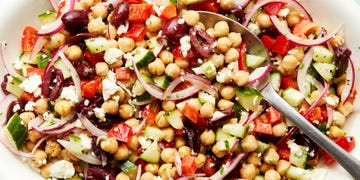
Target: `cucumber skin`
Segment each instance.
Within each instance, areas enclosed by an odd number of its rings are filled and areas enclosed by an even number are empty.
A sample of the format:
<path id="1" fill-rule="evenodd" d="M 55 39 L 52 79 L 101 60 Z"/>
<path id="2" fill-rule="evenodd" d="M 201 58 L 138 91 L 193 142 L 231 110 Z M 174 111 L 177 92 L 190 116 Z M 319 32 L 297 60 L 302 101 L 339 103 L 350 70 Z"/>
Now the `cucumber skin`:
<path id="1" fill-rule="evenodd" d="M 7 125 L 7 130 L 8 130 L 16 145 L 19 150 L 25 142 L 28 136 L 28 132 L 26 127 L 25 126 L 22 122 L 21 118 L 20 118 L 19 114 L 15 113 L 10 119 Z"/>

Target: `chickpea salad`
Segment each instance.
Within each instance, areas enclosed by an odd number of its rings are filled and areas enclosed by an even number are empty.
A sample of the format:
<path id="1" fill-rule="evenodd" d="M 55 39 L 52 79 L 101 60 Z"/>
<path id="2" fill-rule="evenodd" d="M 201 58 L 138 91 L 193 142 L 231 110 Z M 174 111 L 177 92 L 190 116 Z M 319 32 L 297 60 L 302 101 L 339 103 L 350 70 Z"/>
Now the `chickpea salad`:
<path id="1" fill-rule="evenodd" d="M 0 86 L 5 95 L 2 101 L 0 141 L 9 151 L 23 159 L 45 179 L 64 179 L 68 180 L 87 179 L 142 180 L 165 179 L 263 179 L 267 180 L 294 179 L 326 179 L 327 170 L 316 166 L 323 161 L 327 165 L 337 162 L 303 133 L 275 108 L 265 101 L 260 91 L 251 87 L 269 75 L 272 88 L 288 103 L 323 133 L 348 152 L 355 148 L 355 139 L 343 129 L 348 115 L 352 113 L 357 92 L 354 87 L 355 70 L 350 51 L 345 45 L 346 40 L 341 34 L 342 24 L 334 29 L 328 29 L 315 21 L 299 1 L 293 0 L 65 0 L 50 0 L 51 8 L 38 15 L 39 26 L 24 26 L 19 57 L 15 62 L 8 60 L 4 51 L 8 42 L 0 42 L 0 60 L 7 73 Z M 258 36 L 268 50 L 271 65 L 265 66 L 267 58 L 249 52 L 241 33 L 231 31 L 227 21 L 217 21 L 213 27 L 206 27 L 201 20 L 199 11 L 207 11 L 221 14 L 240 23 Z"/>

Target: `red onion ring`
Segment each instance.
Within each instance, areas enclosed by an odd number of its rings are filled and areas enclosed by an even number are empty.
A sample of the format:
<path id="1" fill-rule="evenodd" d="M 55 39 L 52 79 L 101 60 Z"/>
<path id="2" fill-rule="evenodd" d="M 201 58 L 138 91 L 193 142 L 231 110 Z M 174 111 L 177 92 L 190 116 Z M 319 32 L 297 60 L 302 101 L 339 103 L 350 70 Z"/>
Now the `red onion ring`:
<path id="1" fill-rule="evenodd" d="M 261 106 L 259 106 L 257 110 L 252 113 L 243 124 L 243 126 L 247 125 L 259 116 L 261 115 L 261 114 L 264 110 L 265 109 Z"/>
<path id="2" fill-rule="evenodd" d="M 42 132 L 42 134 L 54 135 L 58 135 L 67 133 L 75 129 L 77 127 L 73 124 L 67 124 L 60 129 L 51 130 L 51 131 Z"/>
<path id="3" fill-rule="evenodd" d="M 345 85 L 341 94 L 341 102 L 343 103 L 347 101 L 350 96 L 355 83 L 355 70 L 354 65 L 350 57 L 348 67 L 346 71 L 346 80 Z"/>
<path id="4" fill-rule="evenodd" d="M 101 165 L 101 160 L 100 160 L 91 153 L 75 153 L 72 149 L 70 145 L 70 143 L 71 142 L 59 139 L 56 141 L 60 144 L 67 150 L 75 156 L 80 159 L 88 163 L 97 165 Z"/>
<path id="5" fill-rule="evenodd" d="M 45 44 L 46 43 L 46 39 L 43 37 L 39 37 L 36 42 L 30 56 L 29 60 L 31 60 L 35 55 L 39 53 Z"/>
<path id="6" fill-rule="evenodd" d="M 107 133 L 104 131 L 98 128 L 92 123 L 91 123 L 85 115 L 79 114 L 78 115 L 78 116 L 81 122 L 86 129 L 93 135 L 98 137 L 103 136 L 107 136 Z"/>
<path id="7" fill-rule="evenodd" d="M 4 111 L 5 109 L 5 112 L 1 112 L 2 114 L 0 116 L 0 126 L 3 125 L 5 125 L 7 121 L 6 116 L 7 112 L 6 111 L 8 110 L 11 103 L 17 100 L 17 97 L 11 94 L 6 95 L 3 99 L 2 99 L 0 103 L 0 108 L 1 106 Z"/>
<path id="8" fill-rule="evenodd" d="M 234 6 L 241 7 L 243 9 L 249 4 L 250 0 L 234 0 L 234 3 L 233 8 Z"/>
<path id="9" fill-rule="evenodd" d="M 325 81 L 324 82 L 324 87 L 322 92 L 316 101 L 311 105 L 309 109 L 308 108 L 303 116 L 306 117 L 310 114 L 313 109 L 317 106 L 323 97 L 327 94 L 330 87 L 330 83 L 329 83 Z"/>
<path id="10" fill-rule="evenodd" d="M 180 177 L 182 174 L 182 169 L 181 165 L 182 163 L 181 158 L 177 150 L 176 149 L 174 150 L 175 162 L 174 162 L 177 172 L 177 173 Z"/>
<path id="11" fill-rule="evenodd" d="M 241 141 L 238 139 L 236 139 L 233 145 L 230 149 L 228 153 L 228 157 L 231 157 L 235 149 L 239 143 Z"/>
<path id="12" fill-rule="evenodd" d="M 6 42 L 2 41 L 1 43 L 0 41 L 0 53 L 1 63 L 3 67 L 5 67 L 6 70 L 10 75 L 15 76 L 23 80 L 24 78 L 19 73 L 15 71 L 11 63 L 12 61 L 7 60 L 5 57 L 4 51 L 5 51 Z"/>
<path id="13" fill-rule="evenodd" d="M 212 179 L 224 179 L 237 165 L 240 161 L 245 155 L 246 154 L 242 153 L 240 154 L 229 162 L 228 162 L 213 175 L 209 178 Z"/>
<path id="14" fill-rule="evenodd" d="M 13 145 L 12 146 L 5 134 L 7 130 L 2 130 L 2 132 L 0 134 L 0 143 L 8 150 L 12 153 L 18 156 L 23 157 L 30 158 L 34 157 L 34 155 L 30 153 L 26 153 L 18 150 L 18 149 L 15 148 L 15 144 Z M 8 136 L 10 136 L 9 134 Z"/>
<path id="15" fill-rule="evenodd" d="M 134 179 L 139 180 L 141 179 L 142 170 L 142 168 L 141 164 L 139 164 L 137 170 L 136 178 Z"/>
<path id="16" fill-rule="evenodd" d="M 61 0 L 49 0 L 50 3 L 53 9 L 56 11 L 58 10 L 58 5 L 60 1 Z"/>
<path id="17" fill-rule="evenodd" d="M 312 58 L 313 48 L 310 48 L 304 57 L 301 64 L 301 68 L 298 69 L 297 74 L 297 82 L 299 90 L 299 91 L 305 95 L 305 100 L 309 103 L 310 103 L 310 99 L 309 97 L 311 89 L 311 85 L 309 81 L 307 81 L 307 77 L 306 79 L 308 68 L 310 67 L 312 60 Z"/>
<path id="18" fill-rule="evenodd" d="M 44 137 L 43 137 L 37 141 L 37 142 L 34 146 L 31 152 L 31 154 L 34 154 L 35 150 L 46 140 L 47 136 L 46 136 Z"/>
<path id="19" fill-rule="evenodd" d="M 269 74 L 272 68 L 272 66 L 270 65 L 266 66 L 265 66 L 257 68 L 249 75 L 249 80 L 247 84 L 249 86 L 250 86 L 261 81 L 262 80 Z"/>
<path id="20" fill-rule="evenodd" d="M 333 117 L 333 111 L 334 109 L 327 105 L 326 104 L 328 119 L 327 117 L 327 122 L 326 127 L 330 127 L 331 123 L 332 125 Z"/>

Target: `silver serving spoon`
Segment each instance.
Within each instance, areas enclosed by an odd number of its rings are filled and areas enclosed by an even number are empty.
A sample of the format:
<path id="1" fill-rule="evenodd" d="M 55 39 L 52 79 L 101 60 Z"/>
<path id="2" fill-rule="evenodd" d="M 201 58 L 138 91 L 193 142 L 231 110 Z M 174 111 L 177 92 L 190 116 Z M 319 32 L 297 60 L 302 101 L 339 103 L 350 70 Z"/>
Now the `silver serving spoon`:
<path id="1" fill-rule="evenodd" d="M 322 133 L 292 107 L 275 92 L 270 83 L 270 77 L 268 76 L 259 82 L 260 83 L 255 83 L 253 87 L 261 92 L 264 97 L 264 99 L 275 107 L 284 115 L 296 126 L 314 142 L 327 152 L 346 170 L 356 179 L 360 178 L 360 161 L 349 153 L 344 150 Z M 252 33 L 239 23 L 233 20 L 222 15 L 217 14 L 211 12 L 199 11 L 200 15 L 200 21 L 207 27 L 213 27 L 216 22 L 220 21 L 224 21 L 228 22 L 231 32 L 238 32 L 242 34 L 242 39 L 246 42 L 247 46 L 247 52 L 249 53 L 267 58 L 266 65 L 269 65 L 270 63 L 267 50 L 261 41 Z"/>

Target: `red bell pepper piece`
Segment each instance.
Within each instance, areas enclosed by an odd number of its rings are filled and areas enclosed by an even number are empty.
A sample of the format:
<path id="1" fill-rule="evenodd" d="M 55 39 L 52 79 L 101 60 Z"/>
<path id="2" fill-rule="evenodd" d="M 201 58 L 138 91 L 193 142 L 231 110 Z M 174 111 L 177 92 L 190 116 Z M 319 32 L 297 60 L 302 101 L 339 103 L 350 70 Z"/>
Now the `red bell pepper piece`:
<path id="1" fill-rule="evenodd" d="M 311 109 L 307 116 L 304 116 L 305 114 L 308 110 L 301 110 L 300 113 L 301 114 L 308 120 L 311 122 L 315 122 L 315 121 L 319 122 L 323 122 L 326 118 L 325 118 L 321 115 L 323 115 L 323 111 L 321 107 L 316 107 L 312 109 Z M 326 117 L 327 117 L 327 111 L 326 113 Z"/>
<path id="2" fill-rule="evenodd" d="M 38 38 L 37 33 L 38 32 L 35 28 L 30 26 L 26 26 L 24 30 L 23 31 L 22 38 L 21 43 L 22 41 L 22 50 L 25 51 L 32 51 L 36 42 Z"/>
<path id="3" fill-rule="evenodd" d="M 216 164 L 213 159 L 209 156 L 207 156 L 206 159 L 204 167 L 204 171 L 206 172 L 204 172 L 207 176 L 211 176 L 216 173 L 217 170 L 216 165 Z"/>
<path id="4" fill-rule="evenodd" d="M 169 19 L 170 19 L 177 16 L 177 10 L 175 5 L 174 4 L 170 4 L 166 6 L 165 7 L 162 11 L 159 17 L 166 20 Z"/>
<path id="5" fill-rule="evenodd" d="M 353 149 L 355 148 L 355 138 L 352 136 L 343 136 L 345 137 L 340 137 L 332 140 L 334 141 L 334 142 L 346 151 L 349 152 Z M 331 155 L 326 152 L 324 152 L 324 159 L 326 164 L 330 164 L 335 161 L 331 156 Z"/>
<path id="6" fill-rule="evenodd" d="M 266 119 L 269 124 L 273 125 L 279 123 L 281 119 L 281 114 L 277 109 L 272 106 L 270 106 L 270 107 L 266 109 Z"/>
<path id="7" fill-rule="evenodd" d="M 141 4 L 143 1 L 144 0 L 124 0 L 130 4 Z"/>
<path id="8" fill-rule="evenodd" d="M 197 52 L 195 48 L 191 47 L 191 49 L 187 52 L 186 56 L 183 56 L 182 51 L 181 53 L 180 43 L 175 43 L 173 50 L 172 48 L 172 53 L 175 58 L 192 58 L 197 56 Z"/>
<path id="9" fill-rule="evenodd" d="M 265 12 L 269 14 L 270 15 L 277 15 L 280 10 L 285 6 L 285 4 L 281 2 L 271 2 L 273 3 L 269 3 L 264 6 L 264 8 Z"/>
<path id="10" fill-rule="evenodd" d="M 255 122 L 255 126 L 253 131 L 256 133 L 265 134 L 273 135 L 272 134 L 272 125 L 267 123 L 262 122 L 260 118 L 257 118 L 253 121 Z"/>
<path id="11" fill-rule="evenodd" d="M 148 18 L 149 18 L 151 14 L 153 9 L 152 10 L 153 5 L 145 3 L 140 3 L 142 4 L 130 4 L 129 10 L 129 14 L 128 19 L 130 23 L 145 23 Z"/>
<path id="12" fill-rule="evenodd" d="M 26 102 L 32 101 L 35 102 L 37 98 L 35 98 L 35 96 L 31 93 L 29 93 L 25 91 L 20 95 L 20 99 Z"/>
<path id="13" fill-rule="evenodd" d="M 108 131 L 108 135 L 109 137 L 113 137 L 118 140 L 122 142 L 128 143 L 130 140 L 133 134 L 132 129 L 132 127 L 131 127 L 125 123 L 124 122 L 120 122 L 114 126 Z"/>
<path id="14" fill-rule="evenodd" d="M 194 175 L 197 169 L 197 164 L 196 166 L 195 158 L 193 156 L 189 155 L 185 155 L 182 159 L 181 163 L 182 173 L 185 176 L 190 176 Z"/>
<path id="15" fill-rule="evenodd" d="M 146 31 L 145 25 L 141 24 L 136 24 L 132 25 L 128 31 L 124 34 L 125 37 L 132 38 L 134 41 L 139 42 L 143 40 L 144 40 L 145 35 Z"/>
<path id="16" fill-rule="evenodd" d="M 92 64 L 95 65 L 96 63 L 104 61 L 104 52 L 97 53 L 93 54 L 91 53 L 87 50 L 85 50 L 84 55 L 86 60 Z"/>
<path id="17" fill-rule="evenodd" d="M 290 40 L 288 40 L 284 35 L 280 35 L 276 37 L 275 43 L 272 48 L 272 51 L 278 53 L 278 54 L 283 56 L 284 55 L 291 49 L 292 49 L 294 45 L 293 44 Z"/>
<path id="18" fill-rule="evenodd" d="M 115 68 L 115 71 L 116 79 L 120 81 L 129 81 L 131 78 L 131 70 L 127 69 L 123 67 L 118 67 L 120 68 Z"/>
<path id="19" fill-rule="evenodd" d="M 281 76 L 281 82 L 280 86 L 283 90 L 284 89 L 291 87 L 295 89 L 299 88 L 298 87 L 297 82 L 293 79 L 292 75 L 287 75 L 285 76 Z"/>
<path id="20" fill-rule="evenodd" d="M 260 38 L 263 43 L 268 50 L 269 51 L 271 50 L 274 45 L 276 41 L 275 39 L 267 35 L 262 35 L 264 36 L 260 36 L 262 37 Z"/>
<path id="21" fill-rule="evenodd" d="M 186 117 L 192 122 L 196 124 L 198 120 L 198 113 L 199 115 L 197 108 L 192 105 L 188 103 L 185 103 L 185 105 L 182 111 L 182 114 Z"/>
<path id="22" fill-rule="evenodd" d="M 81 84 L 82 95 L 87 98 L 92 98 L 99 90 L 101 83 L 101 79 L 100 77 L 89 81 L 83 81 Z"/>
<path id="23" fill-rule="evenodd" d="M 290 153 L 290 149 L 287 147 L 281 147 L 280 149 L 279 147 L 277 151 L 281 159 L 283 159 L 289 161 Z"/>
<path id="24" fill-rule="evenodd" d="M 241 43 L 237 49 L 239 52 L 238 65 L 238 69 L 241 70 L 247 71 L 247 67 L 245 62 L 246 48 L 246 43 L 244 42 L 242 43 Z"/>
<path id="25" fill-rule="evenodd" d="M 207 0 L 205 1 L 191 5 L 190 8 L 190 9 L 197 10 L 202 10 L 206 11 L 215 12 L 215 13 L 219 12 L 220 7 L 218 2 L 216 1 L 218 0 Z"/>
<path id="26" fill-rule="evenodd" d="M 141 117 L 145 120 L 146 124 L 151 126 L 152 125 L 155 123 L 157 113 L 161 110 L 159 103 L 155 100 L 153 102 L 145 106 L 145 108 L 141 110 Z"/>
<path id="27" fill-rule="evenodd" d="M 37 75 L 41 76 L 42 77 L 44 75 L 45 69 L 43 69 L 31 67 L 32 68 L 27 68 L 26 71 L 26 73 L 28 77 L 36 74 Z"/>

